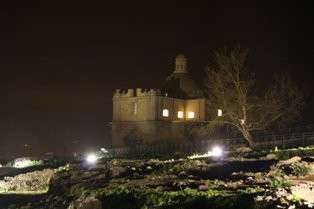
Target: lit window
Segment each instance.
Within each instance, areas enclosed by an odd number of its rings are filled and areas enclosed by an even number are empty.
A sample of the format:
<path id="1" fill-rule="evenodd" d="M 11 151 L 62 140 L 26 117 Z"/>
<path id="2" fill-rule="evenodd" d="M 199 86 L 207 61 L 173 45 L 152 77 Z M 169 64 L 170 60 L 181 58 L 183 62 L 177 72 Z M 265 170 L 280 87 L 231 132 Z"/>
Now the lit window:
<path id="1" fill-rule="evenodd" d="M 183 112 L 182 111 L 178 111 L 178 116 L 177 114 L 178 118 L 183 118 Z"/>
<path id="2" fill-rule="evenodd" d="M 167 109 L 163 109 L 162 115 L 165 117 L 168 117 L 169 115 L 169 110 Z"/>
<path id="3" fill-rule="evenodd" d="M 192 119 L 193 118 L 195 117 L 195 113 L 193 112 L 189 112 L 188 114 L 188 118 Z"/>
<path id="4" fill-rule="evenodd" d="M 222 110 L 220 109 L 218 109 L 218 117 L 221 117 L 222 115 Z"/>

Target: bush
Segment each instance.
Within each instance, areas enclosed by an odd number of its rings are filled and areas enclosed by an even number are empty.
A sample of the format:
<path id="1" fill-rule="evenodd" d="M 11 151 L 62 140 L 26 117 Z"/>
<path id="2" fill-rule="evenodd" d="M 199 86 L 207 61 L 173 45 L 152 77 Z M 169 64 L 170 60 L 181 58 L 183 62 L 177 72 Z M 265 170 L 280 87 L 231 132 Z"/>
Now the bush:
<path id="1" fill-rule="evenodd" d="M 276 189 L 281 188 L 286 188 L 286 187 L 290 188 L 292 186 L 291 182 L 288 181 L 278 177 L 274 176 L 270 178 L 269 183 L 270 188 Z"/>
<path id="2" fill-rule="evenodd" d="M 290 166 L 291 172 L 293 175 L 298 177 L 302 176 L 306 176 L 309 172 L 310 168 L 304 163 L 295 163 L 297 164 L 293 164 Z"/>
<path id="3" fill-rule="evenodd" d="M 306 148 L 301 147 L 297 149 L 296 149 L 278 150 L 278 149 L 274 151 L 275 156 L 276 154 L 276 159 L 281 160 L 286 160 L 291 158 L 295 156 L 303 157 L 312 156 L 314 155 L 314 148 L 310 147 L 306 147 Z"/>

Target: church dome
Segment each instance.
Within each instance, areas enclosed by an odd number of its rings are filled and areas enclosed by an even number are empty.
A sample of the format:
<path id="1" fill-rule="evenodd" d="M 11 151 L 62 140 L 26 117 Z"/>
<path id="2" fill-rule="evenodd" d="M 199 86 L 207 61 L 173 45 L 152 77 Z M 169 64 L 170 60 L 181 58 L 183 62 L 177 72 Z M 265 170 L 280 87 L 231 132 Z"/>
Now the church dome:
<path id="1" fill-rule="evenodd" d="M 199 96 L 200 90 L 199 86 L 197 84 L 191 76 L 187 73 L 174 73 L 168 77 L 166 82 L 172 82 L 176 83 L 176 87 L 184 93 L 185 93 L 185 97 L 191 98 L 195 98 Z"/>
<path id="2" fill-rule="evenodd" d="M 175 71 L 166 79 L 165 90 L 171 96 L 181 98 L 195 98 L 199 97 L 201 91 L 199 87 L 192 77 L 190 75 L 187 70 L 187 60 L 183 54 L 180 54 L 176 56 L 175 61 Z"/>
<path id="3" fill-rule="evenodd" d="M 176 60 L 178 58 L 182 58 L 186 59 L 184 55 L 183 54 L 179 54 L 176 56 Z"/>

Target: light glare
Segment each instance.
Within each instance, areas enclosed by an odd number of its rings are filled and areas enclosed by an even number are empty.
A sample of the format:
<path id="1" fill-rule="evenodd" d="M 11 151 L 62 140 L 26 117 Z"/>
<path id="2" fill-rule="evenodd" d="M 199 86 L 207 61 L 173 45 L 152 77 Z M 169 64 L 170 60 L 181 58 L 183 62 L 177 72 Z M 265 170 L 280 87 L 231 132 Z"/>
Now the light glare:
<path id="1" fill-rule="evenodd" d="M 89 154 L 86 159 L 87 162 L 91 164 L 94 164 L 97 160 L 97 158 L 95 154 Z"/>
<path id="2" fill-rule="evenodd" d="M 213 147 L 211 151 L 208 152 L 208 155 L 211 156 L 218 157 L 222 156 L 223 152 L 222 148 L 217 146 L 215 147 Z"/>

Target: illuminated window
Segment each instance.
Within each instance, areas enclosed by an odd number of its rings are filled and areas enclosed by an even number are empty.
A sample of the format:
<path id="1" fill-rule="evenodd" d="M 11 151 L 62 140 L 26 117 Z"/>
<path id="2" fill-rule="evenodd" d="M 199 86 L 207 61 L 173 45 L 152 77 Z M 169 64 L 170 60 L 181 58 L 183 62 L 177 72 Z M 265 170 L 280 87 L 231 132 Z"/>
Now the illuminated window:
<path id="1" fill-rule="evenodd" d="M 169 115 L 169 110 L 167 109 L 163 109 L 162 115 L 165 117 L 168 117 Z"/>
<path id="2" fill-rule="evenodd" d="M 179 118 L 183 118 L 183 112 L 182 111 L 178 111 L 178 113 L 177 117 Z"/>
<path id="3" fill-rule="evenodd" d="M 193 118 L 195 117 L 195 113 L 193 112 L 189 112 L 188 114 L 188 118 L 192 119 Z"/>
<path id="4" fill-rule="evenodd" d="M 218 109 L 218 117 L 221 117 L 222 115 L 222 110 L 220 109 Z"/>

